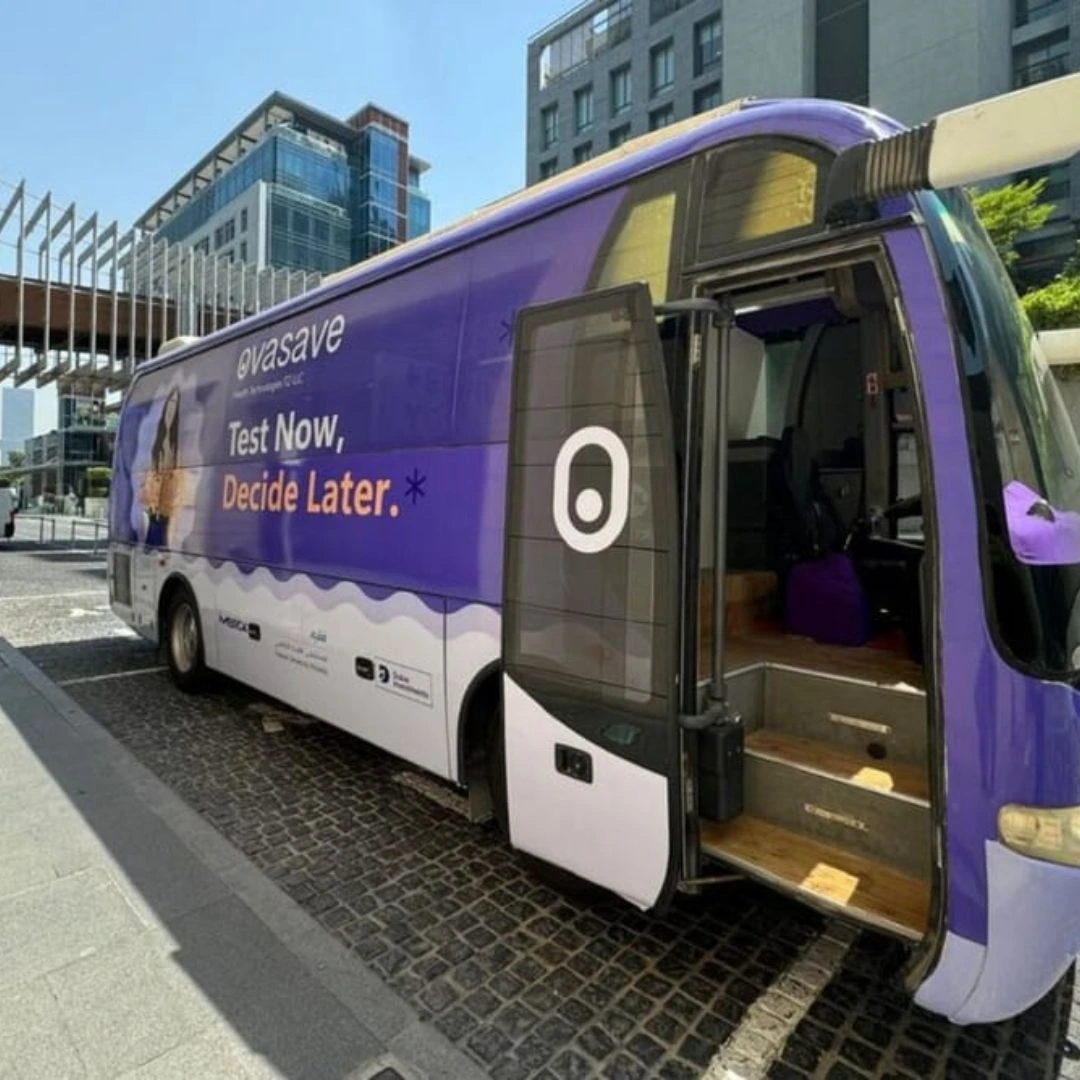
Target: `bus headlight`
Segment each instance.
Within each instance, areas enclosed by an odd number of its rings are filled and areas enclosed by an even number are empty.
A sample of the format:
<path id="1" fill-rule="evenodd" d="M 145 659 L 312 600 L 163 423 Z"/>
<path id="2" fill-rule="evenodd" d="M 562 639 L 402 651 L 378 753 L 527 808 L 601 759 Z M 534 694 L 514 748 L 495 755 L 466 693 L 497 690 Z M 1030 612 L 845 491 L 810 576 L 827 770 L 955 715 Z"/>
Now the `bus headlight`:
<path id="1" fill-rule="evenodd" d="M 1040 808 L 1008 804 L 1000 809 L 998 815 L 998 830 L 1001 841 L 1012 850 L 1032 857 L 1067 865 L 1080 866 L 1080 807 L 1058 808 Z"/>

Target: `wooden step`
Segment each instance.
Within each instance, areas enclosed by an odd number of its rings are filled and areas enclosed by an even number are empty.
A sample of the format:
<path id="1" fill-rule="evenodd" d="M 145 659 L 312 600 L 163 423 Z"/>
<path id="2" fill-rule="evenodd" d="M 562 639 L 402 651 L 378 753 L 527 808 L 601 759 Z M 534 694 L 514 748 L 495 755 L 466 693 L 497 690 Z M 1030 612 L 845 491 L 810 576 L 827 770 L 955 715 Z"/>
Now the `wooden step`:
<path id="1" fill-rule="evenodd" d="M 725 640 L 725 669 L 731 671 L 756 663 L 769 663 L 862 680 L 871 684 L 909 690 L 925 690 L 925 674 L 920 666 L 893 651 L 866 646 L 852 647 L 821 644 L 808 639 L 784 633 L 760 631 L 731 637 Z M 708 671 L 710 641 L 702 641 L 703 671 Z"/>
<path id="2" fill-rule="evenodd" d="M 744 813 L 820 843 L 923 880 L 931 878 L 932 826 L 928 804 L 869 787 L 860 786 L 826 773 L 751 753 L 744 756 Z"/>
<path id="3" fill-rule="evenodd" d="M 884 866 L 745 814 L 727 823 L 701 822 L 701 847 L 705 853 L 732 865 L 749 875 L 813 904 L 908 939 L 921 940 L 928 923 L 929 884 Z"/>
<path id="4" fill-rule="evenodd" d="M 767 729 L 760 729 L 747 734 L 745 740 L 745 754 L 790 765 L 846 781 L 851 784 L 929 804 L 928 780 L 924 770 L 918 766 L 900 761 L 880 760 L 834 745 L 830 745 Z"/>
<path id="5" fill-rule="evenodd" d="M 927 708 L 925 695 L 855 680 L 767 665 L 764 670 L 759 726 L 796 738 L 836 747 L 840 751 L 862 757 L 905 762 L 920 767 L 927 757 Z"/>

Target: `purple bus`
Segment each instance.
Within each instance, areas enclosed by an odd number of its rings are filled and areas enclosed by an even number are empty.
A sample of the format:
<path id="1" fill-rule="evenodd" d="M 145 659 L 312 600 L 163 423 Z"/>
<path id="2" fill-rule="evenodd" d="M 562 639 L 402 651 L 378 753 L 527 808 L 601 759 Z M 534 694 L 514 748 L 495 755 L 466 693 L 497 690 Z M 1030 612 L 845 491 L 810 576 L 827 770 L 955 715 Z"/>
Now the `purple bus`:
<path id="1" fill-rule="evenodd" d="M 476 819 L 493 818 L 522 853 L 651 910 L 734 872 L 911 944 L 905 982 L 919 1003 L 960 1023 L 1001 1020 L 1031 1005 L 1061 978 L 1080 947 L 1080 448 L 1008 278 L 959 185 L 1062 159 L 1080 144 L 1038 120 L 1079 114 L 1080 84 L 1073 76 L 954 112 L 910 131 L 869 110 L 832 102 L 743 101 L 661 130 L 339 275 L 314 292 L 176 349 L 137 370 L 121 414 L 111 493 L 110 597 L 115 612 L 165 651 L 176 684 L 194 690 L 208 670 L 221 671 L 466 789 Z"/>

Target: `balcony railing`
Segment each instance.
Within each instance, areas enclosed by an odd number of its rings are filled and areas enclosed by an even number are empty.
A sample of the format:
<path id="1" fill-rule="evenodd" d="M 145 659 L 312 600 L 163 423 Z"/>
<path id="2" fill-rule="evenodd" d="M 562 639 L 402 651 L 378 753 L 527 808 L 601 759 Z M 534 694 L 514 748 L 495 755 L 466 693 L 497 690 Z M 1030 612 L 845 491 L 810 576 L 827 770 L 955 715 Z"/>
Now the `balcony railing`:
<path id="1" fill-rule="evenodd" d="M 1066 75 L 1069 71 L 1068 60 L 1064 57 L 1056 57 L 1033 64 L 1014 72 L 1014 88 L 1022 88 Z"/>

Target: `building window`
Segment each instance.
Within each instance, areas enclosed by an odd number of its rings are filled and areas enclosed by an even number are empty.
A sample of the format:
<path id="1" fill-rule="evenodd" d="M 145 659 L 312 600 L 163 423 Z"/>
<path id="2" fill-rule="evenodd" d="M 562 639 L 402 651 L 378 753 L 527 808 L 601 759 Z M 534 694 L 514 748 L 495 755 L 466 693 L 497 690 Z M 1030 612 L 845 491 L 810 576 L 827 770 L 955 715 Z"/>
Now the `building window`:
<path id="1" fill-rule="evenodd" d="M 240 232 L 246 232 L 248 228 L 248 210 L 246 207 L 241 209 L 240 214 Z"/>
<path id="2" fill-rule="evenodd" d="M 650 24 L 654 23 L 663 18 L 676 12 L 694 0 L 650 0 Z"/>
<path id="3" fill-rule="evenodd" d="M 574 148 L 573 153 L 573 161 L 575 165 L 581 164 L 591 159 L 593 155 L 593 143 L 589 141 Z"/>
<path id="4" fill-rule="evenodd" d="M 554 104 L 544 108 L 541 112 L 542 140 L 542 149 L 548 149 L 558 141 L 559 133 L 559 122 L 558 105 Z"/>
<path id="5" fill-rule="evenodd" d="M 231 218 L 226 222 L 215 229 L 214 236 L 214 249 L 218 250 L 224 245 L 232 241 L 235 235 L 235 219 Z"/>
<path id="6" fill-rule="evenodd" d="M 576 91 L 574 96 L 575 130 L 579 134 L 590 129 L 594 121 L 594 102 L 593 87 L 589 85 Z"/>
<path id="7" fill-rule="evenodd" d="M 700 76 L 720 64 L 722 55 L 722 25 L 720 16 L 717 15 L 695 25 L 694 30 L 694 76 Z"/>
<path id="8" fill-rule="evenodd" d="M 815 38 L 815 96 L 865 105 L 869 103 L 869 0 L 817 0 Z"/>
<path id="9" fill-rule="evenodd" d="M 539 88 L 543 89 L 562 76 L 588 62 L 604 51 L 628 40 L 631 34 L 632 0 L 613 0 L 609 4 L 590 14 L 560 34 L 542 48 L 539 58 Z"/>
<path id="10" fill-rule="evenodd" d="M 1057 203 L 1069 201 L 1071 191 L 1070 172 L 1070 166 L 1068 162 L 1062 162 L 1048 168 L 1039 168 L 1026 171 L 1017 175 L 1016 180 L 1034 182 L 1042 179 L 1046 179 L 1046 184 L 1040 197 L 1042 201 L 1049 203 Z"/>
<path id="11" fill-rule="evenodd" d="M 241 241 L 239 245 L 239 258 L 242 263 L 246 263 L 248 258 L 247 252 L 248 250 L 246 241 Z"/>
<path id="12" fill-rule="evenodd" d="M 706 85 L 695 91 L 693 103 L 694 114 L 698 114 L 716 108 L 722 104 L 721 85 L 718 81 Z"/>
<path id="13" fill-rule="evenodd" d="M 1066 0 L 1015 0 L 1014 13 L 1014 25 L 1018 28 L 1047 17 L 1065 12 L 1067 7 Z"/>
<path id="14" fill-rule="evenodd" d="M 611 130 L 609 137 L 609 146 L 612 148 L 617 148 L 630 139 L 631 131 L 631 124 L 625 124 Z"/>
<path id="15" fill-rule="evenodd" d="M 675 76 L 674 45 L 670 40 L 652 48 L 650 52 L 650 95 L 653 96 L 668 89 L 673 85 Z"/>
<path id="16" fill-rule="evenodd" d="M 617 116 L 629 110 L 632 102 L 631 79 L 631 70 L 630 65 L 626 64 L 612 71 L 610 77 L 611 90 L 610 95 L 612 116 Z"/>
<path id="17" fill-rule="evenodd" d="M 539 176 L 542 181 L 554 176 L 557 170 L 557 157 L 546 160 L 540 163 L 539 170 Z"/>
<path id="18" fill-rule="evenodd" d="M 649 115 L 649 130 L 654 131 L 667 126 L 674 122 L 675 118 L 675 112 L 673 104 L 669 104 L 658 109 L 651 111 Z"/>
<path id="19" fill-rule="evenodd" d="M 1062 76 L 1068 73 L 1070 48 L 1068 30 L 1061 30 L 1034 43 L 1015 48 L 1013 56 L 1013 85 L 1015 89 L 1024 87 Z"/>

